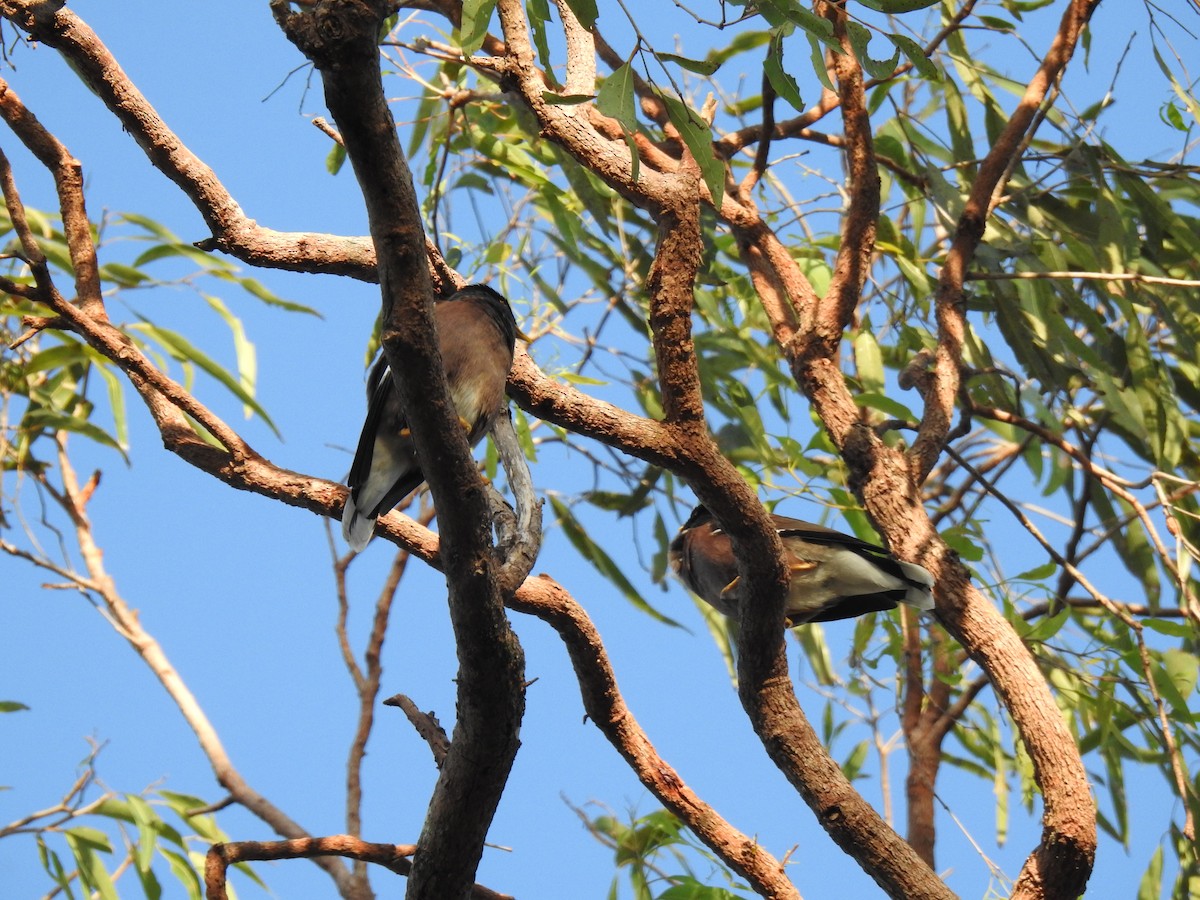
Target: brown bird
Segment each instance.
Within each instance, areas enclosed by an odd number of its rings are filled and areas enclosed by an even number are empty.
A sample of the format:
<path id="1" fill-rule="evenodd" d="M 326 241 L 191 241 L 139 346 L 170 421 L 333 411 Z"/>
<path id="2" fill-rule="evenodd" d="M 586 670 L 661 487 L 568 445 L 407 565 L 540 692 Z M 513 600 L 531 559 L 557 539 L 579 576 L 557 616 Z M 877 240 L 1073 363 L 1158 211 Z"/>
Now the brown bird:
<path id="1" fill-rule="evenodd" d="M 451 398 L 472 447 L 482 439 L 505 406 L 505 386 L 512 365 L 518 329 L 510 305 L 504 297 L 485 285 L 470 285 L 434 305 L 436 327 Z M 386 356 L 381 356 L 370 372 L 367 385 L 368 411 L 347 482 L 350 490 L 342 516 L 343 535 L 353 550 L 361 551 L 372 538 L 376 519 L 391 510 L 396 504 L 425 480 L 415 453 L 406 413 L 396 391 Z"/>
<path id="2" fill-rule="evenodd" d="M 820 525 L 772 514 L 771 518 L 784 546 L 784 560 L 790 575 L 790 588 L 784 605 L 789 627 L 810 622 L 832 621 L 895 608 L 901 602 L 923 611 L 933 610 L 932 575 L 921 566 L 895 559 L 885 549 Z M 690 590 L 725 615 L 737 618 L 742 597 L 732 542 L 707 509 L 697 505 L 668 548 L 671 567 Z"/>

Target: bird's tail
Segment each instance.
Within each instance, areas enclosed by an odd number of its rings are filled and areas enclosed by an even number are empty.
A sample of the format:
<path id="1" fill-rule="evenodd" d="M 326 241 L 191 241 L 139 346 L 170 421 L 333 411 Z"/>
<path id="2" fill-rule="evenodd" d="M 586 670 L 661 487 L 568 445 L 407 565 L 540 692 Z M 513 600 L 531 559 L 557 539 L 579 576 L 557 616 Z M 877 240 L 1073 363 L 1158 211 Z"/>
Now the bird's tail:
<path id="1" fill-rule="evenodd" d="M 934 583 L 933 577 L 929 571 L 919 565 L 902 561 L 898 561 L 908 586 L 903 602 L 921 611 L 929 611 L 934 609 L 934 603 L 931 590 Z"/>
<path id="2" fill-rule="evenodd" d="M 343 536 L 353 551 L 360 552 L 365 549 L 373 535 L 376 519 L 368 516 L 358 510 L 352 492 L 347 495 L 342 518 L 342 530 Z"/>

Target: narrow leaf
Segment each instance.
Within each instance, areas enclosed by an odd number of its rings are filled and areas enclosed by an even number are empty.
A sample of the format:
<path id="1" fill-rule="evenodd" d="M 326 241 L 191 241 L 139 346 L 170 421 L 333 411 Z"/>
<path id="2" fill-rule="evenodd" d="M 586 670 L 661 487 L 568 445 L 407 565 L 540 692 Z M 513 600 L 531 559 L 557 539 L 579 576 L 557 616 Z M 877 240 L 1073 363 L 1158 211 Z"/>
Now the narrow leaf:
<path id="1" fill-rule="evenodd" d="M 556 497 L 550 496 L 550 502 L 564 534 L 577 551 L 593 566 L 613 584 L 632 605 L 666 624 L 674 625 L 678 627 L 679 623 L 659 612 L 646 601 L 624 574 L 615 562 L 587 533 L 566 504 Z"/>
<path id="2" fill-rule="evenodd" d="M 885 78 L 890 76 L 895 70 L 899 61 L 900 51 L 897 46 L 894 54 L 889 58 L 882 60 L 874 60 L 867 51 L 872 35 L 868 29 L 856 22 L 848 21 L 846 25 L 847 34 L 857 58 L 867 73 L 875 78 Z"/>
<path id="3" fill-rule="evenodd" d="M 716 155 L 711 138 L 711 130 L 698 114 L 676 97 L 665 93 L 660 95 L 667 107 L 668 115 L 672 123 L 676 127 L 700 169 L 703 178 L 712 198 L 713 207 L 719 209 L 723 200 L 725 177 L 725 166 L 723 161 Z"/>
<path id="4" fill-rule="evenodd" d="M 603 114 L 618 121 L 627 132 L 637 131 L 634 97 L 634 80 L 631 61 L 627 61 L 604 80 L 596 96 L 597 109 Z"/>
<path id="5" fill-rule="evenodd" d="M 470 55 L 480 48 L 485 37 L 496 5 L 496 0 L 463 0 L 462 9 L 459 43 L 464 55 Z"/>
<path id="6" fill-rule="evenodd" d="M 796 79 L 783 68 L 783 36 L 782 31 L 776 30 L 772 35 L 764 65 L 764 72 L 767 76 L 776 94 L 787 102 L 795 109 L 800 112 L 804 112 L 804 104 Z"/>
<path id="7" fill-rule="evenodd" d="M 575 95 L 562 95 L 548 91 L 543 91 L 542 96 L 544 102 L 551 105 L 560 105 L 565 106 L 578 105 L 596 99 L 591 95 L 587 94 Z"/>
<path id="8" fill-rule="evenodd" d="M 900 52 L 910 61 L 921 76 L 930 80 L 941 80 L 941 73 L 926 55 L 924 49 L 912 39 L 904 35 L 889 33 L 887 37 Z"/>
<path id="9" fill-rule="evenodd" d="M 712 76 L 721 66 L 721 61 L 708 58 L 704 60 L 697 60 L 670 53 L 660 52 L 655 52 L 655 57 L 661 61 L 672 62 L 689 71 L 706 76 Z"/>
<path id="10" fill-rule="evenodd" d="M 590 30 L 594 25 L 599 15 L 596 0 L 566 0 L 567 4 L 576 17 L 584 28 Z"/>
<path id="11" fill-rule="evenodd" d="M 129 330 L 137 330 L 166 347 L 171 353 L 181 360 L 194 363 L 220 383 L 244 404 L 253 410 L 272 430 L 276 435 L 280 434 L 276 426 L 263 408 L 225 368 L 221 366 L 178 333 L 146 322 L 131 326 Z"/>

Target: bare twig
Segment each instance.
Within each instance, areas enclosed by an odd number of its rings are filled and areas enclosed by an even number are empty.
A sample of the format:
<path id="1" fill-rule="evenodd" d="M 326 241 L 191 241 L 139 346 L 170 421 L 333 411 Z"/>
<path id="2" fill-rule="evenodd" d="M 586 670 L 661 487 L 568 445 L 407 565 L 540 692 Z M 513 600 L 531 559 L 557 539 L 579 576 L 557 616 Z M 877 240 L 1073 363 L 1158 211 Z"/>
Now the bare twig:
<path id="1" fill-rule="evenodd" d="M 429 745 L 436 767 L 440 769 L 449 749 L 450 741 L 433 712 L 422 712 L 410 698 L 402 694 L 398 694 L 384 701 L 384 705 L 399 708 L 404 713 L 419 735 Z"/>
<path id="2" fill-rule="evenodd" d="M 226 881 L 228 866 L 249 861 L 341 856 L 379 865 L 401 875 L 409 875 L 413 869 L 410 859 L 418 850 L 417 845 L 397 845 L 366 842 L 352 835 L 335 836 L 268 842 L 245 841 L 214 844 L 208 851 L 205 868 L 206 900 L 228 900 Z M 502 894 L 480 885 L 468 885 L 467 896 L 474 900 L 514 900 L 508 895 Z"/>

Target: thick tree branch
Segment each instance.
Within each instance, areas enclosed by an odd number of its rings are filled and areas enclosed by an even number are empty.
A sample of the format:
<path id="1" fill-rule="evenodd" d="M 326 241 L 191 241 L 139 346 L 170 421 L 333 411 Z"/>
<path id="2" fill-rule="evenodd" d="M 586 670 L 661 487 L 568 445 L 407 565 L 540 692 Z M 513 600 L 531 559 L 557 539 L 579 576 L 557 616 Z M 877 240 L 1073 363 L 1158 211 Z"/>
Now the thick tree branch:
<path id="1" fill-rule="evenodd" d="M 635 185 L 626 166 L 587 156 L 591 141 L 582 124 L 542 101 L 543 79 L 534 67 L 523 11 L 515 0 L 500 0 L 498 5 L 508 53 L 504 67 L 546 133 L 584 161 L 618 190 L 655 214 L 659 226 L 655 260 L 648 286 L 652 300 L 651 320 L 668 434 L 674 438 L 672 469 L 686 478 L 701 500 L 712 509 L 734 541 L 747 594 L 756 600 L 742 615 L 739 658 L 740 694 L 753 724 L 773 760 L 781 767 L 840 845 L 892 893 L 950 896 L 944 885 L 848 783 L 802 715 L 788 676 L 782 638 L 782 597 L 786 579 L 781 567 L 779 542 L 755 496 L 714 446 L 705 426 L 690 331 L 691 296 L 698 262 L 696 221 L 701 197 L 694 163 L 686 156 L 677 173 L 643 173 Z M 775 320 L 779 332 L 787 331 L 794 306 L 815 298 L 805 278 L 781 278 Z M 748 244 L 756 240 L 768 246 L 759 273 L 772 272 L 772 256 L 787 257 L 787 267 L 773 270 L 795 273 L 795 265 L 781 245 L 768 243 L 751 221 L 744 226 Z M 748 214 L 728 195 L 721 213 L 726 218 Z M 540 405 L 522 403 L 540 415 L 554 399 Z M 644 450 L 635 454 L 655 462 Z M 522 364 L 514 381 L 521 381 Z"/>
<path id="2" fill-rule="evenodd" d="M 74 276 L 77 297 L 88 315 L 107 321 L 101 295 L 99 268 L 84 200 L 82 166 L 21 102 L 8 84 L 0 79 L 0 115 L 26 146 L 51 173 L 56 187 L 65 236 Z M 28 255 L 33 249 L 26 233 L 22 238 L 22 245 Z M 31 263 L 40 258 L 44 262 L 40 249 L 36 251 Z"/>
<path id="3" fill-rule="evenodd" d="M 545 76 L 534 64 L 534 51 L 529 37 L 527 20 L 521 3 L 516 0 L 498 0 L 497 9 L 504 36 L 505 55 L 495 61 L 493 69 L 502 86 L 516 91 L 538 120 L 544 135 L 553 140 L 608 184 L 640 207 L 651 208 L 669 201 L 677 182 L 672 178 L 648 166 L 642 166 L 637 181 L 633 179 L 633 163 L 626 145 L 616 133 L 611 137 L 601 134 L 592 123 L 590 116 L 577 115 L 577 108 L 546 103 L 542 95 L 547 88 Z"/>
<path id="4" fill-rule="evenodd" d="M 372 240 L 376 248 L 383 305 L 382 340 L 438 512 L 451 619 L 459 658 L 457 719 L 450 748 L 427 812 L 407 893 L 408 897 L 450 900 L 468 895 L 488 831 L 519 746 L 518 733 L 524 709 L 523 654 L 505 614 L 491 551 L 491 530 L 487 495 L 452 406 L 432 319 L 432 293 L 420 214 L 411 177 L 382 88 L 377 40 L 390 4 L 368 0 L 332 0 L 318 5 L 312 13 L 293 13 L 287 0 L 273 0 L 272 8 L 286 35 L 313 61 L 323 78 L 327 105 L 337 125 L 365 199 Z"/>
<path id="5" fill-rule="evenodd" d="M 1076 2 L 1064 19 L 1064 26 L 1016 116 L 988 160 L 957 235 L 942 285 L 959 289 L 939 291 L 939 351 L 934 389 L 927 391 L 925 421 L 911 460 L 905 464 L 862 423 L 847 392 L 834 345 L 822 343 L 831 336 L 799 333 L 795 341 L 806 349 L 791 357 L 794 373 L 850 467 L 852 484 L 892 548 L 901 558 L 920 559 L 938 578 L 939 609 L 950 630 L 992 678 L 1031 752 L 1037 777 L 1046 798 L 1042 846 L 1029 858 L 1023 877 L 1023 890 L 1035 884 L 1048 890 L 1047 896 L 1075 896 L 1086 882 L 1095 848 L 1094 810 L 1080 758 L 1037 666 L 1011 627 L 970 584 L 967 573 L 934 532 L 916 489 L 940 452 L 958 390 L 962 327 L 961 276 L 979 241 L 993 190 L 1053 78 L 1065 63 L 1093 4 Z M 843 89 L 854 93 L 858 88 L 843 81 Z M 866 128 L 859 128 L 859 141 L 865 139 Z M 776 275 L 774 283 L 785 282 L 785 275 Z M 853 115 L 846 128 L 856 125 Z M 844 303 L 833 308 L 845 312 Z M 848 272 L 845 283 L 854 283 Z"/>

